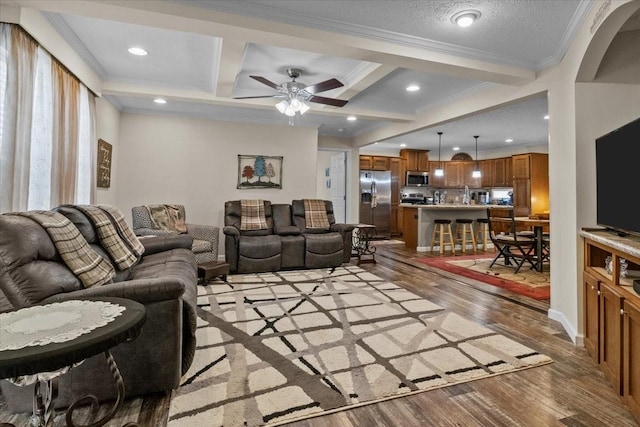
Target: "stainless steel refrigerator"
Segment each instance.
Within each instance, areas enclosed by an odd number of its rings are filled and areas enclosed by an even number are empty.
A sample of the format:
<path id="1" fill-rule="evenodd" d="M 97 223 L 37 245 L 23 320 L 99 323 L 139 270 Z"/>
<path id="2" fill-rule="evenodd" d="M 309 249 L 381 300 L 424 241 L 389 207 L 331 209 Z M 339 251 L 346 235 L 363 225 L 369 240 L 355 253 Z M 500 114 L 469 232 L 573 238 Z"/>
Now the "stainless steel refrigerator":
<path id="1" fill-rule="evenodd" d="M 370 224 L 376 226 L 376 234 L 378 238 L 390 238 L 391 200 L 391 171 L 360 170 L 360 193 L 359 216 L 360 223 L 365 224 Z"/>

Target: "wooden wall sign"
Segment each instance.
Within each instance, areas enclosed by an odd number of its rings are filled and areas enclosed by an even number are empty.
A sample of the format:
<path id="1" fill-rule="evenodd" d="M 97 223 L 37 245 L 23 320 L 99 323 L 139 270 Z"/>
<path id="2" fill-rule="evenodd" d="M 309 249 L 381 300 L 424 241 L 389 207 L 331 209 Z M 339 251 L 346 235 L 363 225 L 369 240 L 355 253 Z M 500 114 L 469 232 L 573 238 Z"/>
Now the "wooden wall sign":
<path id="1" fill-rule="evenodd" d="M 112 145 L 101 139 L 100 138 L 98 142 L 97 163 L 97 187 L 104 188 L 109 188 L 110 186 L 111 165 L 112 153 Z"/>

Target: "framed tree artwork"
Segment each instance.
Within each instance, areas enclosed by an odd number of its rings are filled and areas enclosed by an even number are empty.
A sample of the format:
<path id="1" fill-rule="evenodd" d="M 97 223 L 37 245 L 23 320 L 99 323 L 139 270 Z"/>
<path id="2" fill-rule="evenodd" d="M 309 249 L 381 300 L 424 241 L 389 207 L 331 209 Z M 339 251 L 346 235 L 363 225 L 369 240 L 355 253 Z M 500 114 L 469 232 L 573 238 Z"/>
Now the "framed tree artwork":
<path id="1" fill-rule="evenodd" d="M 238 155 L 238 180 L 237 189 L 257 189 L 261 188 L 274 189 L 282 189 L 282 168 L 283 156 L 249 155 Z"/>

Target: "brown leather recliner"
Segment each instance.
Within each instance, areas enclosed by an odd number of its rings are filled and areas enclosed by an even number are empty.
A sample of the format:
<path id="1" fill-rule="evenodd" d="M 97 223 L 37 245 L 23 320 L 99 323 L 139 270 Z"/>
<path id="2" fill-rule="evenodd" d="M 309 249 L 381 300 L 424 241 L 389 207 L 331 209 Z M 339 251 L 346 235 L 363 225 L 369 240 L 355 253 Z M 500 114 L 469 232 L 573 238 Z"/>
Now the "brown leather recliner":
<path id="1" fill-rule="evenodd" d="M 336 267 L 350 260 L 352 243 L 351 236 L 353 224 L 336 224 L 331 201 L 325 201 L 330 226 L 330 230 L 325 230 L 306 228 L 303 200 L 294 200 L 292 204 L 273 204 L 264 200 L 265 216 L 268 228 L 259 230 L 241 230 L 241 200 L 225 202 L 225 226 L 223 230 L 225 237 L 225 256 L 231 272 L 244 273 L 265 272 L 291 269 Z"/>
<path id="2" fill-rule="evenodd" d="M 0 311 L 9 311 L 35 305 L 80 298 L 105 296 L 128 298 L 142 303 L 146 310 L 146 320 L 141 333 L 136 340 L 116 346 L 111 351 L 124 380 L 127 397 L 174 389 L 191 364 L 195 353 L 196 301 L 197 284 L 195 256 L 191 250 L 192 240 L 189 236 L 170 236 L 142 239 L 145 251 L 138 264 L 127 270 L 118 272 L 112 283 L 86 289 L 62 260 L 47 232 L 35 221 L 23 216 L 3 214 L 0 218 Z M 114 399 L 118 394 L 105 357 L 101 354 L 90 358 L 57 379 L 59 394 L 55 401 L 57 407 L 66 407 L 79 396 L 92 394 L 101 400 Z M 90 245 L 108 261 L 108 255 L 100 245 L 91 222 L 81 211 L 71 207 L 62 207 L 57 210 L 73 222 Z M 18 387 L 2 379 L 2 393 L 11 411 L 29 411 L 32 407 L 33 387 Z"/>

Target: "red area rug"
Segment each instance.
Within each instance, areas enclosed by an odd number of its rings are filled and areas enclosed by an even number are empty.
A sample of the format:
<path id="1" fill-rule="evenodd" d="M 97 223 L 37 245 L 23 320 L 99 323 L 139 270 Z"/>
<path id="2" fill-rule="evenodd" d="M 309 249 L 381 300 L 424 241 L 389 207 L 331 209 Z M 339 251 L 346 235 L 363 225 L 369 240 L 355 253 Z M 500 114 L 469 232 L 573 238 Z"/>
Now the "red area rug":
<path id="1" fill-rule="evenodd" d="M 417 261 L 439 269 L 483 282 L 522 295 L 538 300 L 545 300 L 550 298 L 550 286 L 549 265 L 545 264 L 544 272 L 538 272 L 525 265 L 517 274 L 513 273 L 515 267 L 505 266 L 502 259 L 498 260 L 494 267 L 488 268 L 494 256 L 480 255 L 465 255 L 449 257 L 429 258 L 418 258 Z"/>

